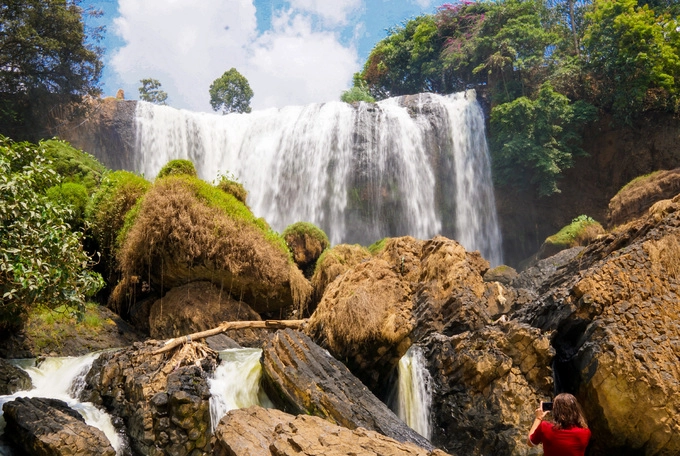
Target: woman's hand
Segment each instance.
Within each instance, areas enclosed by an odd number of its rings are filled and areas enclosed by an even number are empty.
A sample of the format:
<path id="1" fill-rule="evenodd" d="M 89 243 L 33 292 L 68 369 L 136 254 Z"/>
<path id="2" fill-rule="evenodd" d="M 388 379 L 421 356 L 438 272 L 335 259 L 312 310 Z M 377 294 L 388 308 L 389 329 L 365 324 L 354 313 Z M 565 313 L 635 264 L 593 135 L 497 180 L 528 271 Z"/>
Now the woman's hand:
<path id="1" fill-rule="evenodd" d="M 551 413 L 548 411 L 543 411 L 542 409 L 542 405 L 538 405 L 540 406 L 535 410 L 535 418 L 542 421 L 548 413 Z"/>

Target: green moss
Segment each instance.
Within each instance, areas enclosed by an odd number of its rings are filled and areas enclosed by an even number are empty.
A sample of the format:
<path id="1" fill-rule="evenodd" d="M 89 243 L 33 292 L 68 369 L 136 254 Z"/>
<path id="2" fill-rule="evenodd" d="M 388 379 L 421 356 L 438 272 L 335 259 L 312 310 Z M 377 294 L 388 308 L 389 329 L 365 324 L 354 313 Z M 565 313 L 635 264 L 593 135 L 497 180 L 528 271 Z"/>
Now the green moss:
<path id="1" fill-rule="evenodd" d="M 368 251 L 373 255 L 376 255 L 384 250 L 386 242 L 386 241 L 390 239 L 389 237 L 386 237 L 379 240 L 372 244 L 368 247 Z"/>
<path id="2" fill-rule="evenodd" d="M 549 237 L 545 241 L 546 244 L 550 244 L 562 247 L 572 247 L 580 244 L 580 241 L 585 235 L 586 230 L 590 228 L 597 228 L 598 231 L 604 231 L 599 223 L 587 215 L 580 215 L 572 220 L 570 224 L 564 227 L 557 233 Z"/>
<path id="3" fill-rule="evenodd" d="M 248 192 L 243 185 L 230 175 L 220 175 L 218 179 L 216 186 L 223 191 L 232 195 L 240 201 L 245 204 L 247 199 Z"/>
<path id="4" fill-rule="evenodd" d="M 663 171 L 661 170 L 656 171 L 643 175 L 639 176 L 633 179 L 623 186 L 617 193 L 617 195 L 620 194 L 626 190 L 631 188 L 635 185 L 641 183 L 645 181 L 650 180 Z"/>
<path id="5" fill-rule="evenodd" d="M 25 329 L 28 337 L 39 351 L 59 350 L 66 339 L 79 336 L 95 336 L 105 325 L 116 324 L 109 320 L 103 320 L 98 310 L 99 306 L 94 303 L 86 303 L 84 313 L 79 317 L 77 309 L 66 306 L 60 306 L 54 309 L 40 306 L 30 312 Z"/>
<path id="6" fill-rule="evenodd" d="M 41 142 L 41 144 L 44 148 L 46 157 L 52 161 L 51 167 L 68 182 L 80 183 L 86 187 L 89 193 L 93 192 L 95 188 L 101 181 L 106 169 L 99 161 L 89 154 L 73 147 L 67 142 L 55 139 Z"/>
<path id="7" fill-rule="evenodd" d="M 172 175 L 186 175 L 196 177 L 197 173 L 194 165 L 191 161 L 183 159 L 177 159 L 169 161 L 159 172 L 156 179 L 158 179 Z"/>
<path id="8" fill-rule="evenodd" d="M 92 235 L 98 243 L 100 248 L 104 249 L 111 254 L 117 247 L 117 242 L 125 225 L 128 213 L 135 205 L 141 197 L 149 189 L 151 184 L 142 177 L 127 171 L 116 171 L 107 174 L 104 178 L 101 185 L 90 201 L 86 211 L 86 218 L 90 222 Z"/>
<path id="9" fill-rule="evenodd" d="M 297 222 L 290 225 L 284 230 L 282 235 L 285 240 L 290 236 L 302 236 L 306 235 L 320 242 L 324 250 L 331 244 L 325 232 L 310 222 Z"/>

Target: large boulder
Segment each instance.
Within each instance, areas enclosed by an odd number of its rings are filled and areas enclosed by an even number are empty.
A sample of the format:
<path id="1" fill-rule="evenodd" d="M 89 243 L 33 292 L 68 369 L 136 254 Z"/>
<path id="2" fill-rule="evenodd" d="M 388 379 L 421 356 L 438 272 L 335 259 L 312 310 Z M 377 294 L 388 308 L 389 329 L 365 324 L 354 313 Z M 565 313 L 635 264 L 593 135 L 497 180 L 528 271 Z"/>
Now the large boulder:
<path id="1" fill-rule="evenodd" d="M 279 407 L 288 412 L 296 414 L 310 414 L 322 417 L 333 423 L 352 429 L 360 427 L 375 431 L 402 442 L 410 442 L 429 450 L 433 447 L 428 441 L 406 425 L 382 402 L 375 396 L 340 362 L 331 356 L 302 333 L 288 329 L 276 332 L 263 348 L 263 383 L 269 396 Z"/>
<path id="2" fill-rule="evenodd" d="M 35 456 L 86 455 L 99 456 L 115 456 L 116 452 L 102 431 L 86 424 L 82 416 L 76 411 L 72 409 L 63 401 L 57 399 L 35 398 L 18 398 L 3 405 L 3 415 L 6 425 L 4 432 L 7 439 L 23 452 Z"/>
<path id="3" fill-rule="evenodd" d="M 311 286 L 290 258 L 288 250 L 282 238 L 270 230 L 263 220 L 255 218 L 247 207 L 233 196 L 195 177 L 184 175 L 171 175 L 157 180 L 143 198 L 121 235 L 124 240 L 117 256 L 123 278 L 111 295 L 111 306 L 123 308 L 136 299 L 142 299 L 150 293 L 164 294 L 166 290 L 191 282 L 203 280 L 211 282 L 237 300 L 246 302 L 258 313 L 277 311 L 287 307 L 304 307 L 311 293 Z"/>
<path id="4" fill-rule="evenodd" d="M 455 455 L 517 454 L 528 454 L 529 448 L 526 444 L 526 435 L 534 418 L 533 411 L 539 402 L 549 397 L 553 390 L 552 371 L 550 366 L 554 353 L 548 336 L 537 329 L 511 321 L 501 322 L 478 330 L 460 333 L 449 337 L 438 333 L 430 335 L 424 342 L 427 364 L 434 383 L 431 416 L 434 421 L 432 443 Z"/>
<path id="5" fill-rule="evenodd" d="M 226 321 L 257 321 L 261 320 L 260 316 L 245 303 L 236 301 L 226 292 L 222 292 L 210 282 L 194 282 L 172 289 L 162 298 L 156 301 L 151 307 L 149 320 L 151 337 L 159 339 L 174 338 L 213 328 Z M 231 331 L 226 334 L 243 346 L 252 346 L 259 345 L 263 339 L 263 330 L 246 329 L 237 331 Z"/>
<path id="6" fill-rule="evenodd" d="M 312 301 L 317 304 L 321 299 L 328 285 L 341 275 L 356 265 L 368 260 L 372 257 L 370 252 L 366 248 L 359 245 L 340 244 L 329 249 L 325 250 L 317 260 L 315 270 L 311 280 L 313 291 Z"/>
<path id="7" fill-rule="evenodd" d="M 446 456 L 441 450 L 427 450 L 412 444 L 400 442 L 372 431 L 361 428 L 351 430 L 331 423 L 318 417 L 302 415 L 295 416 L 276 410 L 268 410 L 258 407 L 253 407 L 246 409 L 234 410 L 230 412 L 220 421 L 213 438 L 214 456 L 314 456 L 318 455 L 339 456 L 359 454 L 369 456 L 376 455 L 413 456 Z"/>
<path id="8" fill-rule="evenodd" d="M 330 245 L 327 235 L 320 229 L 311 223 L 307 222 L 297 222 L 287 227 L 282 234 L 283 237 L 292 253 L 294 261 L 304 273 L 306 277 L 311 278 L 314 272 L 316 262 L 321 255 Z"/>
<path id="9" fill-rule="evenodd" d="M 154 354 L 159 345 L 153 342 L 137 343 L 132 347 L 116 352 L 105 352 L 95 361 L 86 377 L 80 399 L 103 407 L 114 416 L 123 418 L 132 448 L 137 453 L 152 456 L 164 454 L 185 455 L 191 454 L 195 456 L 210 454 L 210 416 L 209 401 L 210 395 L 208 379 L 218 362 L 217 354 L 202 344 L 188 343 L 173 352 Z"/>
<path id="10" fill-rule="evenodd" d="M 30 390 L 33 386 L 30 376 L 23 370 L 13 365 L 4 359 L 0 358 L 0 395 L 11 395 L 18 391 Z"/>
<path id="11" fill-rule="evenodd" d="M 554 343 L 556 350 L 555 368 L 558 390 L 572 390 L 580 398 L 594 434 L 590 455 L 625 454 L 667 455 L 680 453 L 680 420 L 676 411 L 680 408 L 680 371 L 678 367 L 680 352 L 680 243 L 680 195 L 672 200 L 656 203 L 645 218 L 632 223 L 587 247 L 580 255 L 553 276 L 552 287 L 535 302 L 520 309 L 515 316 L 520 320 L 546 330 L 555 330 Z"/>

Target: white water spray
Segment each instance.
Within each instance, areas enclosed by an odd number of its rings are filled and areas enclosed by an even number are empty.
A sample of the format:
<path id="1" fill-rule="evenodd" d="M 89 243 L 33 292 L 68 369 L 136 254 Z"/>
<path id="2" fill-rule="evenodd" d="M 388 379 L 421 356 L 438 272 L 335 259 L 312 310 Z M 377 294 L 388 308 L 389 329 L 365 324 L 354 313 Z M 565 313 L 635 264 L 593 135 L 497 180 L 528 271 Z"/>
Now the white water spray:
<path id="1" fill-rule="evenodd" d="M 36 368 L 34 360 L 22 360 L 16 364 L 26 371 L 31 378 L 34 388 L 28 391 L 21 391 L 12 395 L 0 396 L 0 434 L 6 425 L 2 417 L 2 405 L 19 397 L 34 397 L 51 398 L 63 400 L 73 409 L 79 412 L 87 424 L 102 430 L 118 454 L 123 450 L 123 439 L 117 432 L 112 423 L 110 415 L 88 402 L 83 403 L 76 400 L 84 385 L 83 381 L 93 362 L 99 355 L 99 353 L 91 353 L 80 357 L 46 358 Z"/>
<path id="2" fill-rule="evenodd" d="M 210 407 L 212 431 L 214 432 L 222 417 L 231 410 L 257 405 L 271 409 L 274 405 L 260 388 L 261 369 L 260 358 L 263 350 L 243 348 L 220 351 L 221 362 L 215 371 L 213 377 L 209 381 L 211 395 L 210 400 Z"/>
<path id="3" fill-rule="evenodd" d="M 164 164 L 173 159 L 189 159 L 194 163 L 201 178 L 211 181 L 221 173 L 231 173 L 249 190 L 248 203 L 257 216 L 264 217 L 273 228 L 280 232 L 291 223 L 308 220 L 323 229 L 334 245 L 343 242 L 369 244 L 383 237 L 409 235 L 424 239 L 440 234 L 456 239 L 469 250 L 478 250 L 494 265 L 501 263 L 501 241 L 496 214 L 482 112 L 473 90 L 448 96 L 429 94 L 385 100 L 374 104 L 360 103 L 354 106 L 340 102 L 272 109 L 245 114 L 218 115 L 192 112 L 138 102 L 136 116 L 136 170 L 153 179 Z"/>
<path id="4" fill-rule="evenodd" d="M 426 369 L 421 349 L 413 344 L 400 360 L 398 366 L 398 380 L 396 402 L 396 411 L 398 416 L 410 427 L 427 439 L 431 437 L 430 415 L 431 401 L 431 393 L 430 389 L 431 381 L 429 373 Z"/>

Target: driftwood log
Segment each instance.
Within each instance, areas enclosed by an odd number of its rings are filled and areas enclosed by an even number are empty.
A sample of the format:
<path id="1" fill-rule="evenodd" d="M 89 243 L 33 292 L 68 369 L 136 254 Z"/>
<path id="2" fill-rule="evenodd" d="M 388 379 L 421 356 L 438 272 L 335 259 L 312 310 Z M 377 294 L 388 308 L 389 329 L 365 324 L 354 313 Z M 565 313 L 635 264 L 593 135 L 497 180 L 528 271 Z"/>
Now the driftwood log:
<path id="1" fill-rule="evenodd" d="M 229 330 L 240 329 L 252 329 L 256 328 L 275 329 L 284 329 L 288 328 L 295 329 L 302 329 L 307 322 L 307 318 L 300 320 L 276 320 L 254 321 L 235 321 L 222 323 L 218 327 L 184 336 L 167 340 L 163 346 L 152 353 L 154 355 L 164 353 L 188 342 L 198 340 L 218 334 L 222 333 Z"/>

